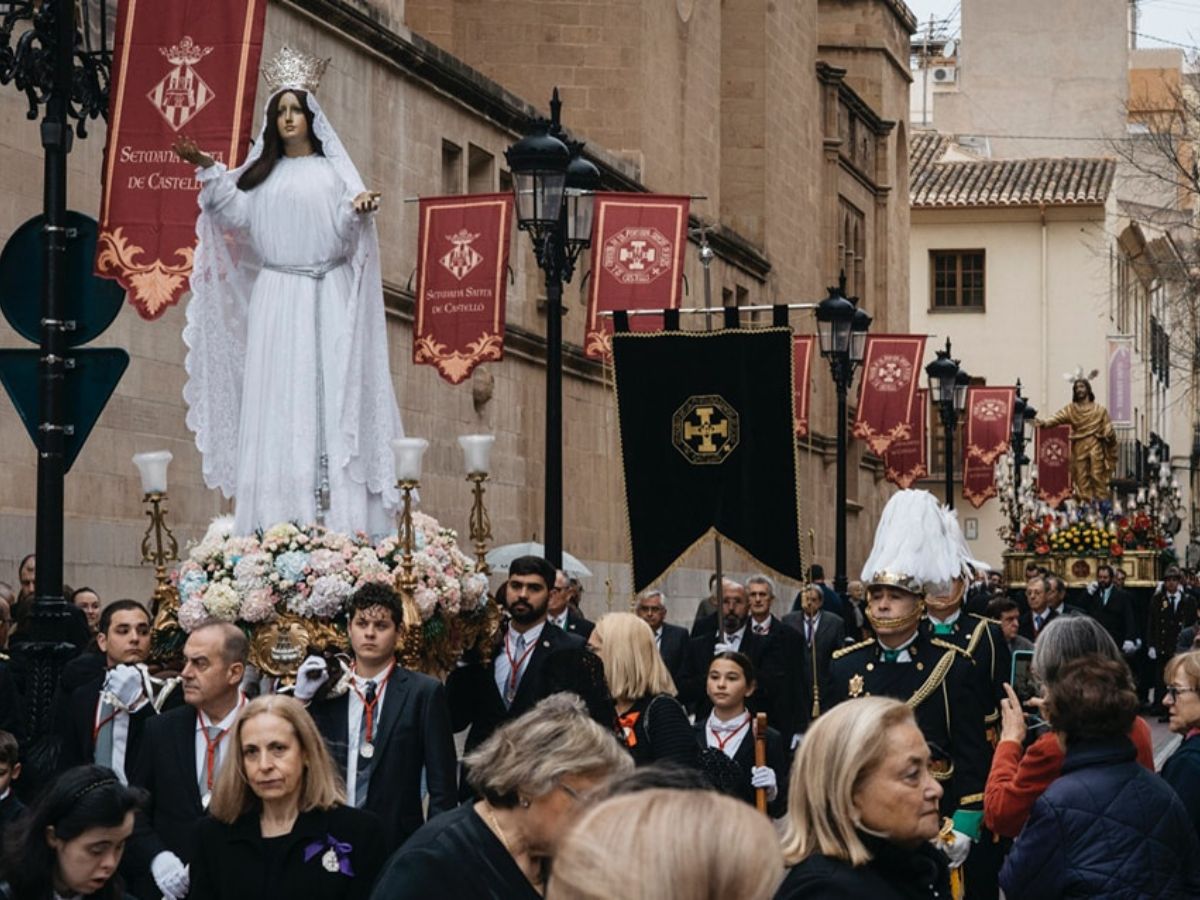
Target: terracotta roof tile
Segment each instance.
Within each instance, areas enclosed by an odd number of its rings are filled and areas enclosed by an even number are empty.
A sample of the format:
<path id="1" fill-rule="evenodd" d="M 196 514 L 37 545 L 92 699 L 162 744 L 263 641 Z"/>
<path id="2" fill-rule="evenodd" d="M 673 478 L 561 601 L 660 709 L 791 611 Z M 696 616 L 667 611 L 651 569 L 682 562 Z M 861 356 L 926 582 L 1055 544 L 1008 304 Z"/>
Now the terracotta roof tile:
<path id="1" fill-rule="evenodd" d="M 941 161 L 950 145 L 949 137 L 933 132 L 917 132 L 910 140 L 910 200 L 913 208 L 930 208 L 984 206 L 1004 206 L 1100 204 L 1105 202 L 1111 188 L 1115 171 L 1115 160 L 1102 158 L 1041 158 L 1001 160 Z"/>

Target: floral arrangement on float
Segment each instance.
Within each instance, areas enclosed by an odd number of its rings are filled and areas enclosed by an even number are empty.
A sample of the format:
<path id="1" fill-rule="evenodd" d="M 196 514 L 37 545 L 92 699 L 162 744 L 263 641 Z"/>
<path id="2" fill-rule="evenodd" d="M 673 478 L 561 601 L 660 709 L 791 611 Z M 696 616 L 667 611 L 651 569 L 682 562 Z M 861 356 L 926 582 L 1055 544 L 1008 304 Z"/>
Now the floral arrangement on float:
<path id="1" fill-rule="evenodd" d="M 1139 510 L 1125 516 L 1107 502 L 1079 506 L 1068 500 L 1069 505 L 1063 512 L 1045 511 L 1022 522 L 1009 544 L 1013 551 L 1041 555 L 1062 554 L 1121 557 L 1128 551 L 1162 551 L 1170 547 L 1170 540 L 1149 514 Z"/>
<path id="2" fill-rule="evenodd" d="M 332 655 L 346 650 L 346 602 L 355 590 L 367 583 L 412 584 L 411 590 L 402 590 L 404 620 L 397 646 L 405 666 L 434 674 L 446 672 L 463 653 L 491 640 L 499 615 L 489 600 L 487 576 L 477 568 L 477 563 L 459 549 L 456 532 L 424 513 L 412 512 L 412 553 L 407 561 L 403 544 L 394 534 L 374 543 L 364 534 L 347 535 L 315 526 L 281 523 L 249 536 L 233 535 L 233 517 L 215 519 L 202 540 L 192 548 L 173 576 L 178 601 L 161 611 L 155 630 L 155 655 L 161 659 L 178 655 L 188 633 L 209 622 L 231 622 L 243 629 L 251 641 L 251 663 L 269 675 L 287 678 L 308 654 Z M 405 562 L 411 565 L 410 581 L 405 582 Z"/>

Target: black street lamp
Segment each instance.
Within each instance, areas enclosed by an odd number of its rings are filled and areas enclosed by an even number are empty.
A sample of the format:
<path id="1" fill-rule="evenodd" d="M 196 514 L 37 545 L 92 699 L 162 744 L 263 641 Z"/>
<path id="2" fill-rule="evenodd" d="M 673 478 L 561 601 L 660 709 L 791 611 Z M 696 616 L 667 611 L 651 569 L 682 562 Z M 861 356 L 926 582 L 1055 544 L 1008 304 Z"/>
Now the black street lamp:
<path id="1" fill-rule="evenodd" d="M 837 392 L 836 529 L 834 591 L 844 596 L 847 589 L 847 538 L 846 529 L 847 507 L 846 485 L 847 471 L 847 393 L 857 368 L 864 360 L 867 333 L 872 319 L 865 311 L 857 307 L 857 298 L 845 297 L 846 279 L 843 271 L 838 286 L 828 288 L 828 296 L 817 305 L 815 312 L 821 353 L 829 362 Z"/>
<path id="2" fill-rule="evenodd" d="M 544 273 L 547 293 L 547 321 L 544 542 L 546 558 L 557 568 L 562 565 L 562 286 L 571 280 L 580 252 L 590 246 L 594 195 L 600 181 L 599 170 L 581 155 L 584 143 L 568 140 L 560 124 L 561 101 L 555 87 L 550 104 L 551 120 L 536 119 L 532 132 L 504 151 L 512 172 L 518 228 L 529 231 L 538 265 Z"/>
<path id="3" fill-rule="evenodd" d="M 969 385 L 969 376 L 957 360 L 951 358 L 951 342 L 947 337 L 945 350 L 937 350 L 936 359 L 926 366 L 931 398 L 937 404 L 945 438 L 945 495 L 948 508 L 954 509 L 953 473 L 954 469 L 954 432 L 961 414 L 965 411 L 967 389 Z"/>
<path id="4" fill-rule="evenodd" d="M 1022 386 L 1019 378 L 1016 383 L 1014 406 L 1011 425 L 1011 446 L 1013 458 L 1014 476 L 1014 492 L 1020 489 L 1022 468 L 1030 462 L 1030 458 L 1024 454 L 1028 438 L 1029 425 L 1036 419 L 1037 411 L 1022 394 Z"/>
<path id="5" fill-rule="evenodd" d="M 63 595 L 63 514 L 67 415 L 65 383 L 69 352 L 67 310 L 67 160 L 75 136 L 86 138 L 86 121 L 107 114 L 109 78 L 112 58 L 108 34 L 109 0 L 15 0 L 0 4 L 0 86 L 12 82 L 28 99 L 28 119 L 36 119 L 39 105 L 46 107 L 40 128 L 44 157 L 44 207 L 39 379 L 35 599 L 27 622 L 12 645 L 14 657 L 24 682 L 27 738 L 35 743 L 50 733 L 53 721 L 51 708 L 61 668 L 76 651 L 70 640 L 71 615 Z M 48 772 L 29 771 L 34 780 Z M 42 759 L 37 751 L 26 759 Z"/>

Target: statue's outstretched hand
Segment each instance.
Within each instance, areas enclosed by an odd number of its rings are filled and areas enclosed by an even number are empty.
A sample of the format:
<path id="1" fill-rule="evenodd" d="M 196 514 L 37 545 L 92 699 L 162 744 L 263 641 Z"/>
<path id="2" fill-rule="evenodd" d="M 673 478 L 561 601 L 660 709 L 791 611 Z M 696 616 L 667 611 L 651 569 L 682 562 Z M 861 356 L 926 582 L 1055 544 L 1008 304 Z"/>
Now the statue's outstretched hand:
<path id="1" fill-rule="evenodd" d="M 184 161 L 205 168 L 212 166 L 215 162 L 213 158 L 201 151 L 194 140 L 186 136 L 180 135 L 172 146 L 172 150 Z"/>
<path id="2" fill-rule="evenodd" d="M 362 214 L 379 210 L 381 193 L 373 191 L 364 191 L 357 195 L 352 201 L 353 207 L 357 213 Z"/>

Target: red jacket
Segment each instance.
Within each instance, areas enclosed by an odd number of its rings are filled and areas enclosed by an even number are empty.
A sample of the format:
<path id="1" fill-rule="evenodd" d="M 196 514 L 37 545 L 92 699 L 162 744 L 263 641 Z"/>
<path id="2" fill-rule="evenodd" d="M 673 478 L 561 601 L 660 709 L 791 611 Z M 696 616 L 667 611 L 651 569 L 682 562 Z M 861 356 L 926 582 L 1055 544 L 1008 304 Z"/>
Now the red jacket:
<path id="1" fill-rule="evenodd" d="M 1055 735 L 1048 732 L 1039 738 L 1022 754 L 1021 744 L 1006 739 L 997 745 L 985 789 L 984 802 L 984 823 L 992 833 L 1015 839 L 1024 825 L 1037 799 L 1060 774 L 1065 754 Z M 1153 741 L 1149 725 L 1137 716 L 1129 736 L 1137 751 L 1137 762 L 1154 773 Z"/>

